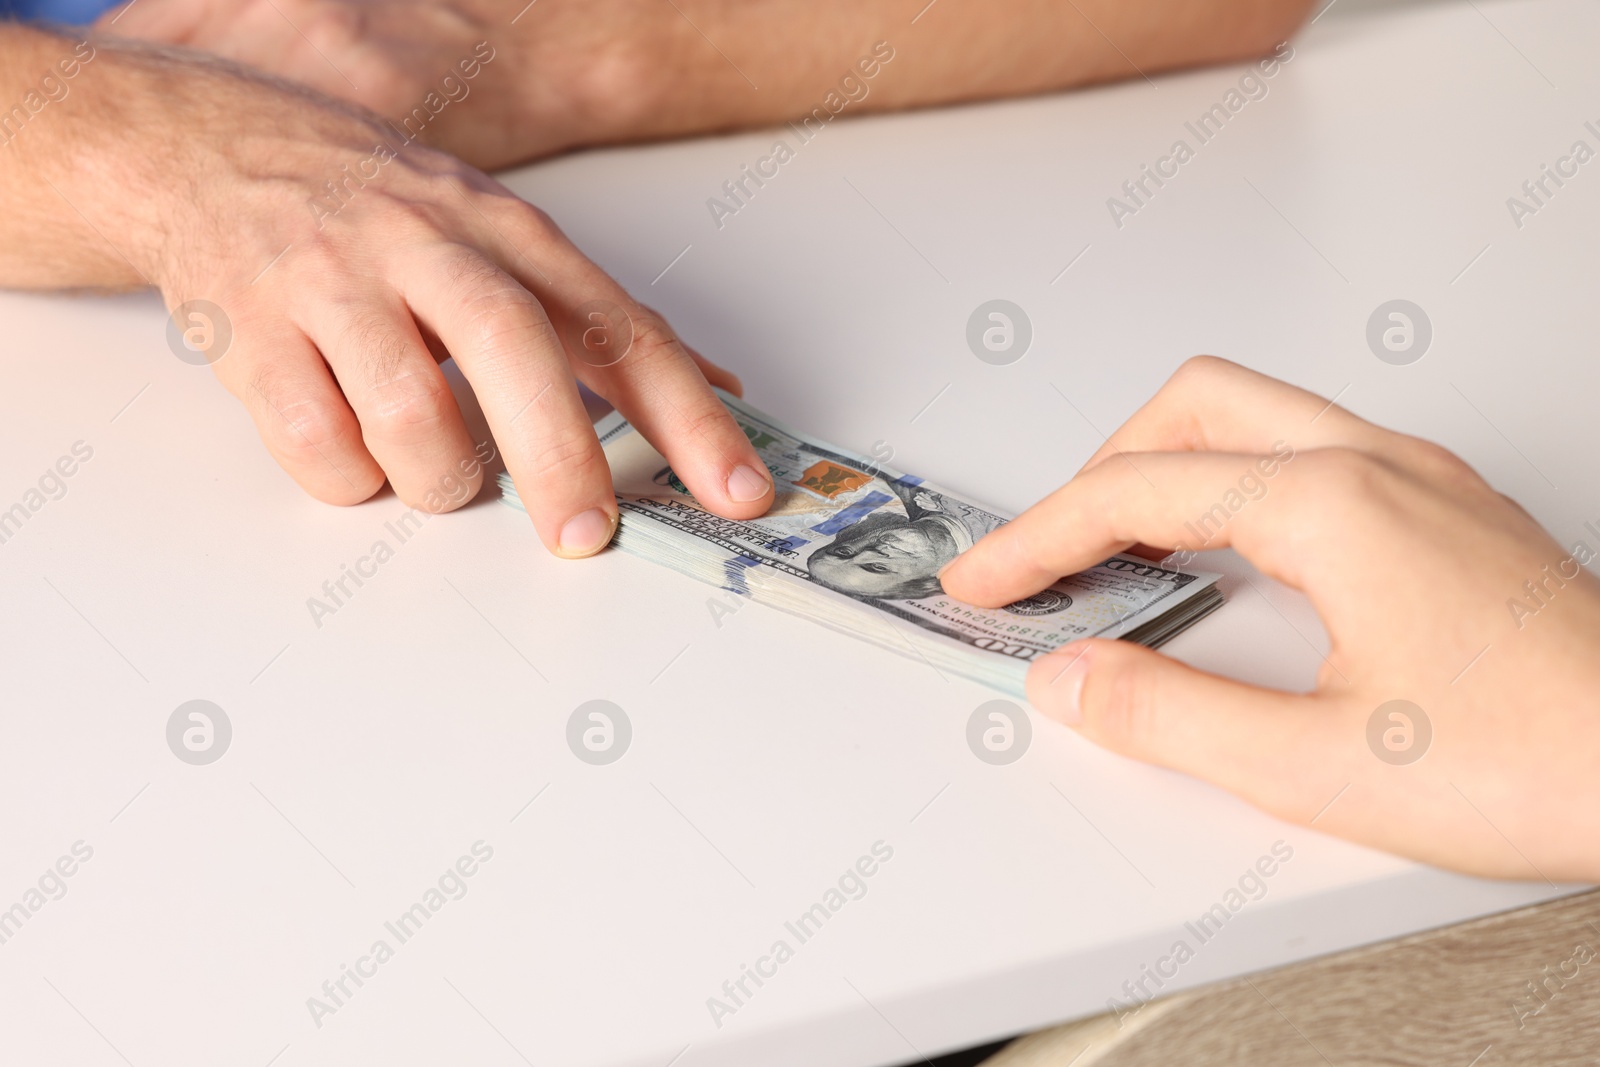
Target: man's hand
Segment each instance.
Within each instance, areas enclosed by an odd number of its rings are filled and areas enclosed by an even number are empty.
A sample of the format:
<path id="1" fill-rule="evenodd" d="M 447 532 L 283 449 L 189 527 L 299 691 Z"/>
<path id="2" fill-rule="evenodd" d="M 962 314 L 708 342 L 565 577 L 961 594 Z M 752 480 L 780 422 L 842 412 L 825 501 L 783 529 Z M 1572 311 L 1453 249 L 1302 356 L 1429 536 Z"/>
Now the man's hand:
<path id="1" fill-rule="evenodd" d="M 838 115 L 1034 93 L 1214 62 L 1263 56 L 1294 31 L 1313 0 L 1210 0 L 1179 5 L 1118 0 L 987 0 L 983 3 L 931 5 L 925 0 L 671 0 L 177 0 L 125 0 L 99 20 L 101 31 L 207 50 L 370 108 L 479 167 L 495 168 L 574 147 L 802 121 L 819 130 Z M 473 82 L 460 75 L 481 42 L 494 55 Z"/>
<path id="2" fill-rule="evenodd" d="M 1583 568 L 1600 544 L 1563 549 L 1519 507 L 1441 447 L 1374 426 L 1319 398 L 1219 359 L 1193 359 L 1099 451 L 1070 483 L 959 558 L 941 576 L 950 595 L 984 606 L 1006 605 L 1132 544 L 1179 550 L 1180 561 L 1197 549 L 1231 546 L 1267 574 L 1307 594 L 1327 626 L 1332 646 L 1312 694 L 1265 691 L 1189 668 L 1147 649 L 1105 639 L 1076 642 L 1034 664 L 1027 683 L 1031 703 L 1110 749 L 1214 781 L 1280 817 L 1439 865 L 1490 876 L 1600 881 L 1600 582 Z"/>
<path id="3" fill-rule="evenodd" d="M 480 167 L 491 168 L 562 149 L 578 141 L 585 116 L 579 91 L 592 76 L 582 65 L 588 39 L 603 32 L 593 24 L 565 27 L 565 47 L 529 47 L 510 24 L 516 8 L 481 0 L 136 0 L 109 9 L 95 25 L 102 32 L 208 51 L 360 105 L 393 122 L 403 134 L 448 151 Z M 526 86 L 536 81 L 541 105 L 535 108 Z"/>
<path id="4" fill-rule="evenodd" d="M 764 512 L 772 497 L 771 478 L 705 378 L 736 389 L 736 382 L 682 346 L 666 324 L 576 250 L 549 218 L 470 166 L 420 145 L 405 146 L 370 113 L 191 54 L 102 47 L 71 83 L 70 94 L 38 115 L 11 146 L 16 155 L 0 169 L 0 190 L 11 209 L 0 223 L 0 284 L 48 286 L 155 284 L 174 310 L 199 299 L 220 307 L 232 326 L 232 343 L 213 366 L 223 383 L 247 407 L 274 458 L 314 497 L 343 505 L 369 498 L 388 480 L 406 503 L 438 511 L 456 506 L 429 491 L 465 471 L 474 493 L 481 481 L 472 442 L 437 360 L 452 356 L 473 387 L 542 541 L 560 556 L 587 556 L 606 546 L 618 521 L 609 472 L 578 391 L 580 381 L 615 404 L 666 455 L 695 496 L 720 515 L 748 518 Z M 7 30 L 6 71 L 47 70 L 73 43 L 31 31 Z"/>

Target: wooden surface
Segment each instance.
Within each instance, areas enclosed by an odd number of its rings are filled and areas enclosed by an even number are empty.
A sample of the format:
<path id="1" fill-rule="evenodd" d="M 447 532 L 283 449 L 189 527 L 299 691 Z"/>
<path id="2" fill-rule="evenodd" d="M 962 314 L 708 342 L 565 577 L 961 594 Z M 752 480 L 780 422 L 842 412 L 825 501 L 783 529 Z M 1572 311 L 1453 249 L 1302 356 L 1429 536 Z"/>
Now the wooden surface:
<path id="1" fill-rule="evenodd" d="M 1492 1067 L 1497 1064 L 1584 1065 L 1600 1064 L 1600 889 L 1577 896 L 1331 956 L 1157 1000 L 1121 1017 L 1109 1013 L 1024 1037 L 985 1062 L 986 1067 L 1149 1067 L 1160 1065 L 1272 1064 L 1278 1067 L 1401 1065 L 1420 1067 Z"/>

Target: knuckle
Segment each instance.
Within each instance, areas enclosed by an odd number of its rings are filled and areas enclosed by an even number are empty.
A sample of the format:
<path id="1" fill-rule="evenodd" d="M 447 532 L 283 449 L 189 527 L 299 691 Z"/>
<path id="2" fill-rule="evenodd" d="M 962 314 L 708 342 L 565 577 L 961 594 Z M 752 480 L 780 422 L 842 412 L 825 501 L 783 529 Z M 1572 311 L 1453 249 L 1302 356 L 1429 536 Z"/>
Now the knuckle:
<path id="1" fill-rule="evenodd" d="M 483 289 L 500 285 L 504 276 L 500 268 L 481 252 L 474 248 L 457 244 L 444 251 L 437 266 L 436 276 L 447 279 L 453 295 L 465 303 L 477 298 Z"/>
<path id="2" fill-rule="evenodd" d="M 515 246 L 543 247 L 555 241 L 565 241 L 564 235 L 551 216 L 545 211 L 518 196 L 491 177 L 480 174 L 458 174 L 453 177 L 470 190 L 470 197 L 478 212 L 492 221 Z"/>
<path id="3" fill-rule="evenodd" d="M 405 440 L 427 438 L 445 424 L 454 406 L 454 397 L 442 375 L 435 371 L 433 361 L 399 330 L 391 316 L 357 309 L 346 323 L 341 342 L 357 357 L 364 383 L 362 410 L 370 413 L 368 430 Z"/>
<path id="4" fill-rule="evenodd" d="M 404 180 L 389 187 L 367 186 L 375 193 L 372 214 L 392 236 L 396 246 L 415 246 L 450 240 L 461 231 L 461 217 L 452 200 L 447 179 L 428 173 L 426 154 L 430 151 L 423 142 L 414 140 L 404 156 L 395 156 L 391 164 L 398 163 L 405 169 L 394 172 Z M 366 241 L 370 231 L 363 229 L 357 239 Z M 465 254 L 475 251 L 465 246 L 459 246 Z M 465 270 L 464 254 L 459 265 Z"/>
<path id="5" fill-rule="evenodd" d="M 677 356 L 683 353 L 682 347 L 675 333 L 661 316 L 643 307 L 636 307 L 631 314 L 634 335 L 633 344 L 634 350 L 647 357 Z"/>
<path id="6" fill-rule="evenodd" d="M 324 49 L 332 50 L 348 46 L 359 40 L 364 32 L 364 15 L 358 6 L 339 3 L 329 3 L 313 1 L 303 5 L 307 10 L 300 23 L 301 30 L 309 41 Z"/>
<path id="7" fill-rule="evenodd" d="M 323 278 L 338 277 L 344 274 L 348 268 L 345 259 L 342 241 L 335 237 L 333 232 L 310 224 L 303 232 L 297 234 L 295 239 L 297 264 L 308 276 Z"/>
<path id="8" fill-rule="evenodd" d="M 467 249 L 452 255 L 443 270 L 451 279 L 461 306 L 476 317 L 483 317 L 505 306 L 508 301 L 520 304 L 526 302 L 527 293 L 493 262 L 474 250 Z"/>
<path id="9" fill-rule="evenodd" d="M 1491 490 L 1494 496 L 1502 506 L 1508 507 L 1519 518 L 1530 524 L 1537 524 L 1537 522 L 1521 503 L 1508 495 Z"/>
<path id="10" fill-rule="evenodd" d="M 727 409 L 713 397 L 702 404 L 696 403 L 682 414 L 682 432 L 685 437 L 695 440 L 727 440 L 734 434 L 738 434 L 740 444 L 748 440 L 738 431 Z"/>
<path id="11" fill-rule="evenodd" d="M 1236 364 L 1217 356 L 1201 354 L 1190 357 L 1184 361 L 1170 379 L 1169 384 L 1183 388 L 1189 388 L 1208 383 L 1236 369 Z"/>
<path id="12" fill-rule="evenodd" d="M 628 357 L 635 373 L 640 374 L 647 384 L 660 385 L 694 366 L 675 333 L 661 316 L 636 305 L 629 313 L 632 325 L 632 338 Z M 702 409 L 691 418 L 701 421 L 718 413 Z"/>
<path id="13" fill-rule="evenodd" d="M 509 348 L 559 345 L 552 325 L 542 305 L 518 283 L 489 262 L 473 255 L 466 263 L 471 275 L 458 278 L 456 304 L 466 337 L 486 351 L 501 352 Z"/>
<path id="14" fill-rule="evenodd" d="M 604 456 L 591 432 L 558 434 L 539 444 L 533 451 L 531 457 L 536 472 L 541 476 L 559 472 L 562 483 L 580 486 L 600 475 L 606 468 Z"/>
<path id="15" fill-rule="evenodd" d="M 360 89 L 357 96 L 360 102 L 382 113 L 409 103 L 406 95 L 411 86 L 411 80 L 404 68 L 384 54 L 375 54 L 359 66 Z M 347 22 L 337 27 L 338 40 L 345 44 L 355 43 L 365 31 L 364 23 L 357 21 L 352 25 Z"/>
<path id="16" fill-rule="evenodd" d="M 1307 462 L 1297 462 L 1292 469 L 1299 482 L 1341 500 L 1358 500 L 1372 498 L 1387 482 L 1387 468 L 1374 457 L 1355 449 L 1344 447 L 1331 447 L 1304 453 Z"/>
<path id="17" fill-rule="evenodd" d="M 1486 484 L 1474 469 L 1452 451 L 1434 442 L 1419 438 L 1406 436 L 1402 438 L 1404 453 L 1425 473 L 1458 487 L 1486 488 Z"/>
<path id="18" fill-rule="evenodd" d="M 397 492 L 408 506 L 434 514 L 446 513 L 462 507 L 475 497 L 482 484 L 482 471 L 475 471 L 470 474 L 461 473 L 456 467 L 441 467 L 428 482 L 419 485 L 402 483 L 396 486 Z"/>
<path id="19" fill-rule="evenodd" d="M 454 397 L 442 376 L 419 371 L 390 378 L 375 387 L 373 413 L 383 433 L 403 438 L 430 437 L 446 424 L 454 407 Z"/>
<path id="20" fill-rule="evenodd" d="M 546 211 L 517 197 L 513 206 L 515 217 L 520 229 L 537 239 L 546 239 L 553 236 L 558 236 L 562 233 L 554 220 Z"/>
<path id="21" fill-rule="evenodd" d="M 359 430 L 352 416 L 340 406 L 315 398 L 305 397 L 281 403 L 269 403 L 269 409 L 262 420 L 273 448 L 291 462 L 302 464 L 331 462 L 329 457 L 342 449 Z"/>

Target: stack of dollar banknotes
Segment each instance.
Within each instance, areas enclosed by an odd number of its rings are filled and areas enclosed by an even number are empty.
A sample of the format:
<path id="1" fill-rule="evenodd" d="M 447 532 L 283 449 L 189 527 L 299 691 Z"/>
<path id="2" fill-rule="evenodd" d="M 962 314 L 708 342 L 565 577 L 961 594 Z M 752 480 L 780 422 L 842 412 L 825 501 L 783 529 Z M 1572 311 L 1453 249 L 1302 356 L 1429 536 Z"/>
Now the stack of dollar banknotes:
<path id="1" fill-rule="evenodd" d="M 1188 573 L 1133 556 L 1116 555 L 1033 596 L 999 609 L 974 608 L 945 594 L 937 577 L 940 568 L 1007 519 L 928 482 L 791 430 L 736 397 L 720 395 L 775 479 L 776 499 L 766 516 L 737 522 L 702 509 L 658 452 L 617 412 L 595 426 L 612 471 L 621 519 L 614 546 L 745 598 L 791 613 L 1020 698 L 1029 661 L 1079 637 L 1114 637 L 1156 647 L 1222 604 L 1216 574 Z M 506 503 L 522 510 L 514 485 L 506 474 L 499 476 Z"/>

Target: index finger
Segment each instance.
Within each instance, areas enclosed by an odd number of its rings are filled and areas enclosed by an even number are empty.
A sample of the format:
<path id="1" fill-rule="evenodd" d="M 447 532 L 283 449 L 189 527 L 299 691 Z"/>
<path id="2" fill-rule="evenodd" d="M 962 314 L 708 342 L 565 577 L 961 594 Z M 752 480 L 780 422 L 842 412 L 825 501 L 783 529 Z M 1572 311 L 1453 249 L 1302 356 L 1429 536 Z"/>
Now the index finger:
<path id="1" fill-rule="evenodd" d="M 1138 409 L 1082 466 L 1085 471 L 1120 453 L 1202 451 L 1269 453 L 1281 441 L 1303 450 L 1327 447 L 1344 447 L 1373 452 L 1397 436 L 1339 407 L 1334 401 L 1215 356 L 1196 356 L 1185 362 L 1147 403 Z"/>
<path id="2" fill-rule="evenodd" d="M 1300 585 L 1292 557 L 1275 558 L 1285 507 L 1245 506 L 1245 486 L 1262 485 L 1278 474 L 1284 461 L 1280 456 L 1209 452 L 1127 454 L 1087 470 L 1012 521 L 996 529 L 951 563 L 939 576 L 944 590 L 955 598 L 980 607 L 1000 607 L 1038 592 L 1064 575 L 1083 570 L 1136 543 L 1195 551 L 1233 546 L 1267 572 L 1293 585 Z M 1237 495 L 1242 503 L 1234 509 L 1231 494 Z"/>
<path id="3" fill-rule="evenodd" d="M 547 216 L 508 194 L 500 204 L 491 198 L 483 205 L 508 216 L 509 230 L 493 229 L 504 269 L 542 301 L 571 358 L 572 372 L 590 389 L 612 403 L 637 430 L 661 452 L 698 502 L 714 513 L 730 519 L 750 519 L 767 512 L 776 490 L 750 439 L 708 384 L 702 360 L 685 347 L 662 317 L 633 299 L 620 285 L 574 247 Z M 541 269 L 511 239 L 511 234 L 523 235 L 552 270 Z"/>
<path id="4" fill-rule="evenodd" d="M 570 559 L 592 555 L 606 546 L 617 528 L 618 516 L 607 463 L 553 327 L 537 299 L 480 252 L 463 246 L 432 248 L 406 266 L 400 289 L 417 317 L 439 337 L 473 387 L 521 497 L 542 541 L 553 553 Z"/>

